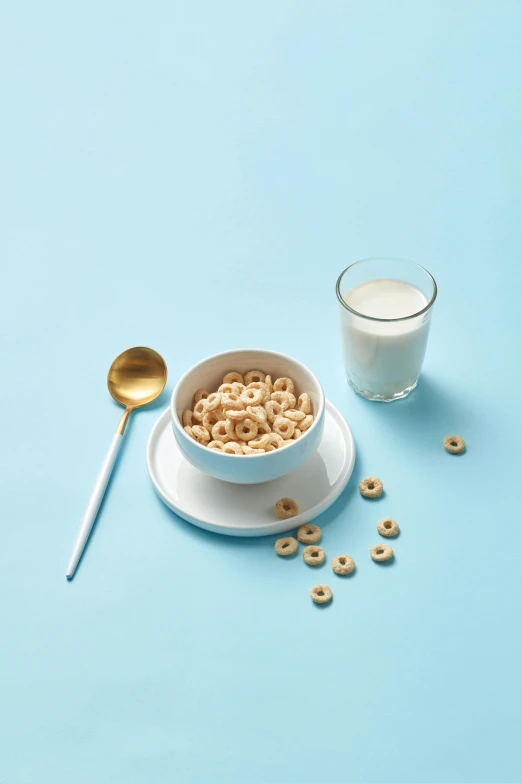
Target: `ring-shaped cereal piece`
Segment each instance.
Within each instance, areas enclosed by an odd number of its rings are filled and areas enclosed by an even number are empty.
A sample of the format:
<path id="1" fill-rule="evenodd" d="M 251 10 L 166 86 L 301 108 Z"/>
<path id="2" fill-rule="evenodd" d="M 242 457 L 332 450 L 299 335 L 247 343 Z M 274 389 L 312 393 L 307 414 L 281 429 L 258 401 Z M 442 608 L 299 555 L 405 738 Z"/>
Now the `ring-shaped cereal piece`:
<path id="1" fill-rule="evenodd" d="M 225 417 L 221 409 L 216 409 L 211 411 L 207 411 L 203 417 L 202 423 L 205 428 L 212 434 L 212 429 L 215 424 L 220 421 L 224 421 Z"/>
<path id="2" fill-rule="evenodd" d="M 305 417 L 305 415 L 301 410 L 296 409 L 285 410 L 283 415 L 295 423 L 302 421 Z"/>
<path id="3" fill-rule="evenodd" d="M 241 394 L 239 398 L 242 404 L 246 406 L 248 405 L 253 406 L 257 405 L 264 399 L 265 395 L 264 391 L 260 389 L 247 387 Z"/>
<path id="4" fill-rule="evenodd" d="M 224 384 L 233 384 L 234 382 L 238 382 L 244 385 L 244 380 L 242 374 L 233 371 L 228 373 L 223 377 L 222 382 Z"/>
<path id="5" fill-rule="evenodd" d="M 244 378 L 244 382 L 246 386 L 253 382 L 264 382 L 266 377 L 264 373 L 258 370 L 251 370 L 245 374 Z"/>
<path id="6" fill-rule="evenodd" d="M 218 393 L 224 394 L 228 394 L 235 393 L 234 385 L 232 384 L 221 384 L 218 389 Z"/>
<path id="7" fill-rule="evenodd" d="M 236 422 L 246 418 L 249 416 L 248 411 L 242 408 L 238 410 L 232 409 L 226 409 L 225 414 L 226 418 L 234 420 Z"/>
<path id="8" fill-rule="evenodd" d="M 265 409 L 261 404 L 256 406 L 247 406 L 246 410 L 247 410 L 249 417 L 258 423 L 265 422 L 267 421 L 267 413 Z"/>
<path id="9" fill-rule="evenodd" d="M 286 445 L 286 441 L 276 432 L 272 432 L 268 435 L 269 441 L 267 449 L 272 450 L 276 449 L 281 448 Z"/>
<path id="10" fill-rule="evenodd" d="M 393 555 L 393 550 L 391 546 L 385 545 L 376 545 L 370 549 L 370 554 L 373 560 L 377 562 L 383 562 L 390 559 Z"/>
<path id="11" fill-rule="evenodd" d="M 233 392 L 231 393 L 222 393 L 221 405 L 224 411 L 230 409 L 239 410 L 243 408 L 243 404 L 239 396 Z"/>
<path id="12" fill-rule="evenodd" d="M 268 422 L 273 423 L 276 417 L 283 415 L 285 409 L 279 403 L 274 400 L 269 400 L 264 406 L 267 413 Z"/>
<path id="13" fill-rule="evenodd" d="M 466 447 L 465 440 L 461 437 L 452 435 L 444 438 L 443 444 L 445 449 L 450 453 L 455 454 L 459 454 L 465 451 Z"/>
<path id="14" fill-rule="evenodd" d="M 311 401 L 310 396 L 306 393 L 302 393 L 298 399 L 298 405 L 299 409 L 306 415 L 311 413 Z"/>
<path id="15" fill-rule="evenodd" d="M 271 400 L 274 400 L 279 403 L 284 411 L 295 408 L 296 402 L 296 398 L 292 393 L 283 391 L 276 391 L 271 394 Z"/>
<path id="16" fill-rule="evenodd" d="M 224 423 L 225 423 L 225 430 L 230 440 L 237 440 L 237 437 L 235 431 L 236 422 L 232 420 L 227 418 Z"/>
<path id="17" fill-rule="evenodd" d="M 261 434 L 271 434 L 272 431 L 270 425 L 267 421 L 262 421 L 264 422 L 256 422 L 258 425 L 258 433 Z"/>
<path id="18" fill-rule="evenodd" d="M 306 417 L 301 421 L 299 423 L 299 429 L 303 432 L 309 428 L 312 424 L 314 420 L 314 419 L 313 415 L 309 414 L 304 416 Z"/>
<path id="19" fill-rule="evenodd" d="M 206 399 L 202 399 L 198 401 L 194 407 L 193 412 L 193 417 L 199 422 L 203 421 L 203 417 L 207 410 Z"/>
<path id="20" fill-rule="evenodd" d="M 225 444 L 221 441 L 220 441 L 213 440 L 209 442 L 208 447 L 209 449 L 214 450 L 223 451 L 224 447 Z"/>
<path id="21" fill-rule="evenodd" d="M 303 558 L 304 562 L 311 566 L 315 566 L 320 565 L 324 562 L 325 558 L 325 551 L 322 547 L 315 545 L 308 545 L 303 551 Z"/>
<path id="22" fill-rule="evenodd" d="M 392 518 L 386 518 L 378 522 L 377 529 L 380 534 L 385 537 L 394 537 L 398 535 L 400 529 L 398 524 Z"/>
<path id="23" fill-rule="evenodd" d="M 246 386 L 243 384 L 238 382 L 234 382 L 232 385 L 233 389 L 233 393 L 237 394 L 238 396 L 245 390 Z"/>
<path id="24" fill-rule="evenodd" d="M 371 476 L 362 480 L 359 485 L 359 488 L 361 495 L 367 498 L 372 499 L 378 498 L 383 492 L 383 484 L 381 480 L 376 477 Z"/>
<path id="25" fill-rule="evenodd" d="M 294 383 L 290 378 L 286 377 L 281 377 L 276 380 L 273 384 L 273 391 L 282 391 L 287 392 L 293 394 L 294 392 Z"/>
<path id="26" fill-rule="evenodd" d="M 256 422 L 248 418 L 247 418 L 235 424 L 235 433 L 238 438 L 243 441 L 247 442 L 253 440 L 257 437 L 258 430 L 258 426 Z"/>
<path id="27" fill-rule="evenodd" d="M 251 448 L 260 449 L 265 449 L 269 444 L 270 434 L 265 434 L 258 437 L 248 442 L 248 444 Z"/>
<path id="28" fill-rule="evenodd" d="M 297 516 L 300 512 L 299 505 L 294 499 L 290 498 L 281 498 L 276 502 L 274 507 L 274 511 L 277 516 L 282 519 L 288 519 L 292 517 Z"/>
<path id="29" fill-rule="evenodd" d="M 248 444 L 243 443 L 242 445 L 243 453 L 243 454 L 247 455 L 262 454 L 264 453 L 264 449 L 258 449 L 250 447 Z"/>
<path id="30" fill-rule="evenodd" d="M 273 391 L 273 383 L 272 379 L 270 375 L 266 375 L 264 381 L 270 395 Z"/>
<path id="31" fill-rule="evenodd" d="M 230 438 L 226 430 L 226 421 L 218 421 L 212 428 L 212 436 L 213 440 L 222 441 L 225 445 L 230 439 Z"/>
<path id="32" fill-rule="evenodd" d="M 293 440 L 297 440 L 300 436 L 301 438 L 302 433 L 300 429 L 296 427 L 296 428 L 294 431 Z"/>
<path id="33" fill-rule="evenodd" d="M 283 416 L 279 416 L 274 420 L 273 427 L 273 431 L 279 435 L 285 440 L 291 439 L 295 430 L 295 423 Z"/>
<path id="34" fill-rule="evenodd" d="M 313 601 L 318 604 L 324 604 L 329 602 L 333 597 L 331 589 L 326 585 L 317 585 L 312 588 L 310 592 L 310 596 Z"/>
<path id="35" fill-rule="evenodd" d="M 223 453 L 239 455 L 243 454 L 242 446 L 238 443 L 234 441 L 230 441 L 224 444 Z"/>
<path id="36" fill-rule="evenodd" d="M 200 400 L 205 399 L 209 396 L 209 392 L 203 389 L 198 389 L 200 390 L 197 390 L 194 396 L 194 402 L 195 404 L 199 402 Z"/>
<path id="37" fill-rule="evenodd" d="M 188 409 L 183 412 L 182 417 L 182 422 L 184 427 L 188 426 L 192 426 L 193 422 L 193 414 L 192 410 Z"/>
<path id="38" fill-rule="evenodd" d="M 352 557 L 348 555 L 338 555 L 332 559 L 332 568 L 335 573 L 339 575 L 344 576 L 351 574 L 355 568 L 355 563 Z"/>
<path id="39" fill-rule="evenodd" d="M 314 544 L 318 542 L 321 538 L 322 532 L 321 528 L 317 525 L 310 523 L 306 523 L 299 528 L 297 532 L 297 539 L 303 543 L 310 544 Z"/>
<path id="40" fill-rule="evenodd" d="M 219 392 L 214 392 L 209 395 L 206 399 L 207 411 L 212 411 L 216 409 L 220 406 L 222 394 Z"/>
<path id="41" fill-rule="evenodd" d="M 296 539 L 292 537 L 286 537 L 276 540 L 274 546 L 275 552 L 280 556 L 284 557 L 293 555 L 297 551 L 298 547 L 298 543 Z"/>
<path id="42" fill-rule="evenodd" d="M 202 445 L 207 445 L 211 439 L 211 435 L 205 427 L 201 425 L 193 425 L 192 430 L 193 434 L 195 437 L 196 441 Z"/>
<path id="43" fill-rule="evenodd" d="M 184 427 L 184 431 L 193 439 L 196 440 L 196 437 L 194 433 L 193 434 L 192 426 L 188 426 L 188 425 Z"/>

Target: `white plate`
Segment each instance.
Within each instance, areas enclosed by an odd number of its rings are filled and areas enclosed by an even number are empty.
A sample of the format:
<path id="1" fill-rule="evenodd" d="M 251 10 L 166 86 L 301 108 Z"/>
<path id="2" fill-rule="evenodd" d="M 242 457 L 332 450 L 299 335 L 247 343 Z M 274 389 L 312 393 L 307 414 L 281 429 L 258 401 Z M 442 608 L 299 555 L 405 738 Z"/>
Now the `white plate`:
<path id="1" fill-rule="evenodd" d="M 241 536 L 260 536 L 284 532 L 311 521 L 325 511 L 339 496 L 349 481 L 355 461 L 355 446 L 351 431 L 340 412 L 327 400 L 323 437 L 316 453 L 303 465 L 295 471 L 283 477 L 263 484 L 241 485 L 224 482 L 204 474 L 187 462 L 180 452 L 173 433 L 169 409 L 163 412 L 152 430 L 147 447 L 147 466 L 155 489 L 166 505 L 183 518 L 196 526 L 221 534 Z M 292 497 L 299 502 L 301 514 L 286 521 L 275 518 L 273 508 L 276 501 L 283 497 Z"/>

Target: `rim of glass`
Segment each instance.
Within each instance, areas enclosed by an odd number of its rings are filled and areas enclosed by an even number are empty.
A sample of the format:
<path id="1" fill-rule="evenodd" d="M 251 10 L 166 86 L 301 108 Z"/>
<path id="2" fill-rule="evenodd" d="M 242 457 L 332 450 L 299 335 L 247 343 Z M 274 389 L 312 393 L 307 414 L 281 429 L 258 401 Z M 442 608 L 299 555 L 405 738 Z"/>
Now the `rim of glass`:
<path id="1" fill-rule="evenodd" d="M 436 299 L 438 291 L 436 282 L 432 274 L 425 268 L 416 262 L 401 257 L 397 257 L 375 256 L 377 257 L 368 257 L 355 262 L 351 264 L 342 271 L 337 280 L 336 287 L 336 291 L 337 297 L 341 305 L 346 309 L 357 316 L 368 320 L 382 322 L 392 322 L 405 321 L 419 316 L 428 311 L 433 305 Z M 354 267 L 369 261 L 398 261 L 405 262 L 414 266 L 423 271 L 430 279 L 433 285 L 433 294 L 430 300 L 424 308 L 410 315 L 397 318 L 379 318 L 366 315 L 350 307 L 343 298 L 340 291 L 341 281 L 346 272 Z"/>

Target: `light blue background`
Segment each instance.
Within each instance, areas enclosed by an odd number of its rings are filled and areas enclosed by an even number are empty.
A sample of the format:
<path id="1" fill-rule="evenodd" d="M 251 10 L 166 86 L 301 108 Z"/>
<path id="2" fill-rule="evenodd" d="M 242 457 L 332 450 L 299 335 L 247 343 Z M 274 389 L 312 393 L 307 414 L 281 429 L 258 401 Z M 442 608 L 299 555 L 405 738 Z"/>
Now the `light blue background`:
<path id="1" fill-rule="evenodd" d="M 0 780 L 4 783 L 119 783 L 315 781 L 514 781 L 518 775 L 521 722 L 520 385 L 522 8 L 516 1 L 362 2 L 50 2 L 4 4 L 0 28 L 2 377 Z M 284 350 L 310 365 L 353 428 L 359 453 L 347 494 L 321 519 L 327 555 L 349 551 L 359 566 L 349 581 L 273 555 L 273 538 L 241 541 L 203 533 L 173 516 L 156 497 L 145 469 L 145 446 L 150 429 L 169 399 L 134 416 L 106 501 L 76 579 L 68 584 L 63 576 L 82 512 L 120 413 L 104 386 L 112 357 L 133 344 L 150 344 L 164 355 L 169 365 L 169 388 L 190 365 L 209 354 L 243 344 Z M 412 257 L 433 271 L 440 288 L 423 380 L 411 399 L 388 406 L 370 404 L 348 391 L 341 366 L 334 284 L 340 270 L 358 258 L 380 254 Z M 377 567 L 367 553 L 378 538 L 374 524 L 385 514 L 402 525 L 393 566 Z M 374 504 L 361 500 L 356 483 L 369 473 L 383 477 L 387 494 Z M 334 603 L 322 611 L 311 604 L 307 591 L 320 580 L 334 587 Z M 458 459 L 445 453 L 441 439 L 454 431 L 466 437 L 469 452 Z"/>

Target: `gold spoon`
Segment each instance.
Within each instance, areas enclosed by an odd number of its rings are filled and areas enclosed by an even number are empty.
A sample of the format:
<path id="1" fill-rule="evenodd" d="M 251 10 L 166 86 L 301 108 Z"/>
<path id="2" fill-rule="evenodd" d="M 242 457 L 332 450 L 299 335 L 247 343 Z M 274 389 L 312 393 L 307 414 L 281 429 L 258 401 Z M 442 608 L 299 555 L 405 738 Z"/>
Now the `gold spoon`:
<path id="1" fill-rule="evenodd" d="M 88 539 L 103 497 L 119 450 L 129 415 L 136 408 L 141 407 L 155 400 L 162 392 L 165 386 L 167 377 L 167 368 L 164 360 L 156 351 L 146 347 L 135 347 L 125 351 L 116 358 L 110 367 L 107 380 L 109 391 L 113 398 L 125 408 L 117 428 L 84 514 L 66 573 L 68 580 L 73 576 Z"/>

